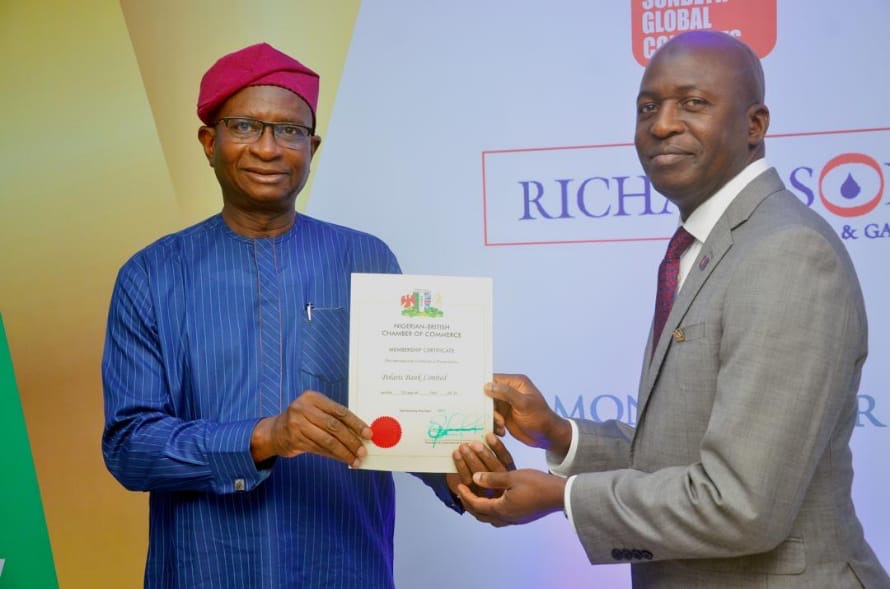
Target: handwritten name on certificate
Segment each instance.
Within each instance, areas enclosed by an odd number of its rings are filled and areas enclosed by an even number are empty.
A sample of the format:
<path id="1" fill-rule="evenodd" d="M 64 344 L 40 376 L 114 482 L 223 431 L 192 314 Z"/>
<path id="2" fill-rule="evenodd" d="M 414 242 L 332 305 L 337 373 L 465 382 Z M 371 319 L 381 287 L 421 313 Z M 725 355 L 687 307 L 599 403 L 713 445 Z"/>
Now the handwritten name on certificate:
<path id="1" fill-rule="evenodd" d="M 360 468 L 379 470 L 446 473 L 456 471 L 450 454 L 460 443 L 480 440 L 492 429 L 493 403 L 483 392 L 483 385 L 492 380 L 492 282 L 490 278 L 378 274 L 352 274 L 350 324 L 349 408 L 372 427 L 373 439 L 365 442 L 368 453 Z"/>

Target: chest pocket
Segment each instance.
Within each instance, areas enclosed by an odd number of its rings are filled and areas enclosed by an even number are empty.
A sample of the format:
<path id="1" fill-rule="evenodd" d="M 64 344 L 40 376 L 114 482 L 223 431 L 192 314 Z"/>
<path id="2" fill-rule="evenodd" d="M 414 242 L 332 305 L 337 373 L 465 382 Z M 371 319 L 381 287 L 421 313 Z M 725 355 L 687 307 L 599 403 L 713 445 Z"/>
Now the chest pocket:
<path id="1" fill-rule="evenodd" d="M 304 320 L 302 331 L 303 339 L 302 362 L 302 371 L 316 378 L 323 383 L 336 384 L 346 380 L 348 372 L 349 316 L 344 307 L 313 307 L 310 320 Z"/>

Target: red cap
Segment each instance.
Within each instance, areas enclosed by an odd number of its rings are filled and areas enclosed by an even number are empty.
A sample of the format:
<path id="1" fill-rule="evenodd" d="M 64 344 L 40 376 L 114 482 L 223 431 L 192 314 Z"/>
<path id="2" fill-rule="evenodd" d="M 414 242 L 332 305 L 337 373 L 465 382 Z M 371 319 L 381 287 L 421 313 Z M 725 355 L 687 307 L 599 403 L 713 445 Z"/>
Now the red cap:
<path id="1" fill-rule="evenodd" d="M 319 75 L 294 59 L 266 43 L 252 45 L 222 57 L 202 76 L 197 106 L 198 117 L 206 124 L 212 124 L 211 116 L 231 96 L 248 86 L 267 85 L 279 86 L 297 94 L 309 105 L 314 119 L 317 104 L 319 88 Z"/>

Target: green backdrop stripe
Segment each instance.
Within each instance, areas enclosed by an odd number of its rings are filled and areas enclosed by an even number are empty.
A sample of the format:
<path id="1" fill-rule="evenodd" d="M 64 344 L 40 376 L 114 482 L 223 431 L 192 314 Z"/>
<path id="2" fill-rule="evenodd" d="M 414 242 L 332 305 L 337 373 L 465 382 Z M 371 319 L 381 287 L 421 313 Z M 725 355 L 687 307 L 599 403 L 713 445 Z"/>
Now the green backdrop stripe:
<path id="1" fill-rule="evenodd" d="M 0 583 L 0 589 L 31 589 L 58 588 L 58 584 L 38 485 L 19 395 L 16 383 L 3 321 L 0 314 L 0 448 L 4 449 L 0 455 L 0 470 L 4 481 L 0 488 Z"/>

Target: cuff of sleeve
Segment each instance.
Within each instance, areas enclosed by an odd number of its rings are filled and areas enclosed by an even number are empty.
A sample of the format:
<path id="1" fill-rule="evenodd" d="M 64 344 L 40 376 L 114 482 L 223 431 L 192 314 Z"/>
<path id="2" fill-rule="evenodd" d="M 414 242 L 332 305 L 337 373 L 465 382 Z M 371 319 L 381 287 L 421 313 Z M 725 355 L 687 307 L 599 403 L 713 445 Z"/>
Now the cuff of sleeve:
<path id="1" fill-rule="evenodd" d="M 207 446 L 212 477 L 212 485 L 215 492 L 222 494 L 249 491 L 256 487 L 270 475 L 273 461 L 264 462 L 261 469 L 255 464 L 250 451 L 250 441 L 258 419 L 219 424 L 208 432 Z"/>
<path id="2" fill-rule="evenodd" d="M 572 437 L 569 449 L 565 457 L 560 460 L 560 457 L 548 451 L 546 457 L 548 467 L 551 473 L 563 477 L 568 476 L 570 466 L 573 462 L 579 446 L 579 432 L 577 423 L 574 420 L 568 419 L 572 429 Z M 567 483 L 567 492 L 569 486 Z"/>
<path id="3" fill-rule="evenodd" d="M 572 525 L 573 530 L 577 537 L 578 531 L 573 519 L 571 501 L 571 491 L 573 484 L 576 479 L 575 474 L 567 479 L 564 494 L 564 508 L 566 517 Z"/>

